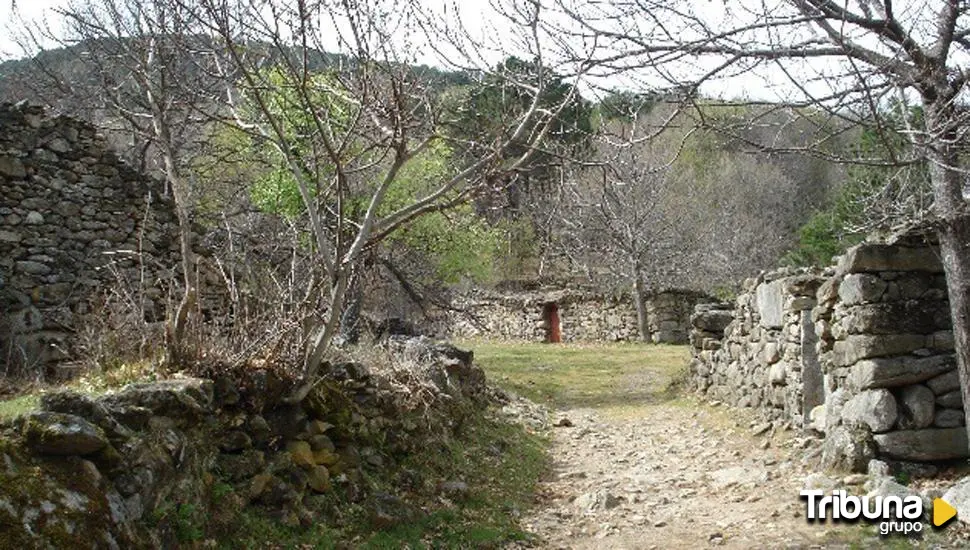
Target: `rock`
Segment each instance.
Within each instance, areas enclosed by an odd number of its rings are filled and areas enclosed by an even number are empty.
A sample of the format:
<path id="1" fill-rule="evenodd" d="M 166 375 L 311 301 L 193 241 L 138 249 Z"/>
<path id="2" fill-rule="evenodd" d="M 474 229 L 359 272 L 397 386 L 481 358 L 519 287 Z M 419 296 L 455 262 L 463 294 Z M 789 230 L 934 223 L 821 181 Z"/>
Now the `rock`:
<path id="1" fill-rule="evenodd" d="M 294 464 L 306 468 L 311 468 L 317 464 L 314 457 L 314 454 L 309 443 L 305 441 L 294 440 L 287 443 L 287 450 Z"/>
<path id="2" fill-rule="evenodd" d="M 723 334 L 724 329 L 734 320 L 734 312 L 731 310 L 711 310 L 703 312 L 699 312 L 693 315 L 690 321 L 692 326 L 700 330 L 716 334 Z"/>
<path id="3" fill-rule="evenodd" d="M 871 359 L 858 362 L 852 367 L 850 378 L 854 387 L 861 389 L 902 386 L 922 382 L 955 368 L 955 358 L 951 355 L 937 355 L 923 358 L 905 357 Z"/>
<path id="4" fill-rule="evenodd" d="M 816 472 L 809 475 L 804 478 L 802 488 L 808 490 L 821 490 L 826 493 L 838 487 L 838 482 L 835 480 L 821 473 Z"/>
<path id="5" fill-rule="evenodd" d="M 108 446 L 108 441 L 102 430 L 81 417 L 69 414 L 50 412 L 33 412 L 26 416 L 23 426 L 23 434 L 28 446 L 38 453 L 56 455 L 86 455 L 98 452 Z"/>
<path id="6" fill-rule="evenodd" d="M 858 273 L 892 271 L 917 271 L 933 273 L 943 273 L 938 247 L 923 247 L 915 248 L 869 243 L 864 243 L 850 248 L 842 257 L 838 266 L 838 273 Z"/>
<path id="7" fill-rule="evenodd" d="M 891 470 L 889 464 L 884 461 L 875 459 L 869 461 L 866 472 L 869 476 L 874 478 L 891 476 Z"/>
<path id="8" fill-rule="evenodd" d="M 213 399 L 213 385 L 210 380 L 190 378 L 130 384 L 117 393 L 106 396 L 101 400 L 110 409 L 120 406 L 139 406 L 150 410 L 156 415 L 185 420 L 198 417 L 211 410 Z"/>
<path id="9" fill-rule="evenodd" d="M 13 179 L 22 179 L 26 177 L 26 171 L 24 165 L 18 158 L 7 155 L 0 155 L 0 175 Z"/>
<path id="10" fill-rule="evenodd" d="M 928 387 L 918 384 L 903 388 L 899 395 L 898 404 L 898 416 L 897 425 L 899 429 L 906 430 L 920 429 L 928 427 L 933 424 L 935 411 L 935 397 L 933 393 Z"/>
<path id="11" fill-rule="evenodd" d="M 901 500 L 911 496 L 917 496 L 923 499 L 922 495 L 916 491 L 899 483 L 891 478 L 882 478 L 875 483 L 875 487 L 869 492 L 867 496 L 872 497 L 879 496 L 883 497 L 894 496 L 900 497 Z M 923 507 L 925 511 L 930 509 L 930 502 L 924 502 Z"/>
<path id="12" fill-rule="evenodd" d="M 213 382 L 213 395 L 216 405 L 220 407 L 234 405 L 239 402 L 241 397 L 233 381 L 227 376 L 217 376 Z"/>
<path id="13" fill-rule="evenodd" d="M 330 491 L 332 486 L 329 472 L 325 466 L 317 465 L 307 471 L 308 476 L 307 483 L 312 490 L 318 493 L 324 493 Z"/>
<path id="14" fill-rule="evenodd" d="M 269 442 L 272 435 L 272 430 L 265 418 L 259 415 L 253 415 L 247 420 L 245 428 L 251 437 L 253 442 L 258 445 L 263 445 Z"/>
<path id="15" fill-rule="evenodd" d="M 862 485 L 868 480 L 868 476 L 866 474 L 856 473 L 858 474 L 853 474 L 843 477 L 842 483 L 847 486 Z"/>
<path id="16" fill-rule="evenodd" d="M 960 388 L 959 372 L 955 369 L 927 380 L 926 385 L 937 395 L 942 395 L 958 389 Z"/>
<path id="17" fill-rule="evenodd" d="M 814 430 L 825 433 L 826 429 L 826 405 L 819 405 L 812 408 L 809 414 L 810 427 Z"/>
<path id="18" fill-rule="evenodd" d="M 964 458 L 968 456 L 968 443 L 966 429 L 961 428 L 948 428 L 896 431 L 873 436 L 881 455 L 900 460 L 925 461 L 947 460 L 958 458 Z"/>
<path id="19" fill-rule="evenodd" d="M 262 472 L 266 465 L 265 458 L 263 452 L 253 449 L 249 449 L 240 454 L 221 454 L 217 456 L 216 463 L 217 468 L 224 478 L 233 481 L 239 481 L 256 475 Z"/>
<path id="20" fill-rule="evenodd" d="M 963 406 L 961 390 L 955 390 L 939 396 L 936 399 L 936 403 L 942 407 L 958 409 L 962 409 Z"/>
<path id="21" fill-rule="evenodd" d="M 877 448 L 870 431 L 864 427 L 854 426 L 836 426 L 827 432 L 822 448 L 822 467 L 828 470 L 855 472 L 864 472 L 870 462 L 876 455 Z"/>
<path id="22" fill-rule="evenodd" d="M 878 301 L 887 288 L 887 283 L 880 278 L 876 276 L 865 274 L 850 274 L 843 278 L 840 284 L 838 292 L 840 299 L 844 305 L 852 305 Z"/>
<path id="23" fill-rule="evenodd" d="M 469 487 L 466 482 L 453 480 L 441 482 L 438 486 L 439 493 L 451 499 L 465 499 L 469 494 Z"/>
<path id="24" fill-rule="evenodd" d="M 119 422 L 103 404 L 85 395 L 69 390 L 61 390 L 43 394 L 40 399 L 40 408 L 46 411 L 76 415 L 91 422 L 103 430 L 110 440 L 120 443 L 132 436 L 132 431 Z"/>
<path id="25" fill-rule="evenodd" d="M 573 422 L 567 417 L 562 417 L 553 425 L 556 427 L 573 427 Z"/>
<path id="26" fill-rule="evenodd" d="M 219 441 L 219 447 L 221 451 L 231 453 L 240 452 L 252 446 L 252 440 L 246 433 L 240 430 L 232 430 L 224 434 Z"/>
<path id="27" fill-rule="evenodd" d="M 842 422 L 847 425 L 864 424 L 874 433 L 886 432 L 892 428 L 896 422 L 898 413 L 896 400 L 888 390 L 882 389 L 864 391 L 854 396 L 846 402 L 841 414 Z"/>
<path id="28" fill-rule="evenodd" d="M 323 450 L 333 453 L 335 450 L 335 445 L 329 437 L 323 434 L 317 434 L 319 435 L 314 435 L 309 438 L 308 443 L 310 444 L 311 450 L 315 452 Z"/>
<path id="29" fill-rule="evenodd" d="M 768 474 L 766 470 L 755 467 L 745 466 L 737 466 L 716 470 L 707 474 L 715 487 L 721 489 L 736 485 L 745 486 L 754 486 L 768 482 Z"/>
<path id="30" fill-rule="evenodd" d="M 784 283 L 781 279 L 768 283 L 764 283 L 758 286 L 756 290 L 756 308 L 760 316 L 760 326 L 767 328 L 781 328 L 784 323 L 784 300 L 783 287 Z"/>
<path id="31" fill-rule="evenodd" d="M 841 415 L 845 404 L 853 395 L 844 388 L 837 388 L 825 401 L 825 432 L 827 432 L 841 423 Z"/>
<path id="32" fill-rule="evenodd" d="M 27 215 L 24 221 L 28 225 L 40 225 L 44 224 L 44 218 L 42 214 L 36 211 L 30 211 Z"/>
<path id="33" fill-rule="evenodd" d="M 311 435 L 323 435 L 330 429 L 334 428 L 334 425 L 320 420 L 312 420 L 309 425 L 308 428 Z"/>
<path id="34" fill-rule="evenodd" d="M 865 359 L 893 356 L 907 354 L 925 347 L 926 343 L 926 335 L 918 334 L 892 334 L 890 335 L 849 335 L 843 340 L 836 341 L 830 353 L 830 361 L 837 366 L 850 366 Z M 856 384 L 858 388 L 872 387 Z M 856 365 L 852 371 L 856 371 L 860 366 Z"/>
<path id="35" fill-rule="evenodd" d="M 785 385 L 787 381 L 786 363 L 779 362 L 771 365 L 769 372 L 769 380 L 772 385 Z"/>
<path id="36" fill-rule="evenodd" d="M 942 428 L 951 428 L 965 425 L 965 412 L 959 409 L 939 408 L 935 415 L 933 425 Z"/>
<path id="37" fill-rule="evenodd" d="M 622 500 L 606 490 L 597 491 L 583 494 L 576 498 L 574 502 L 575 506 L 585 513 L 590 513 L 608 510 L 619 506 Z"/>
<path id="38" fill-rule="evenodd" d="M 754 426 L 751 431 L 752 435 L 757 436 L 765 433 L 769 431 L 772 427 L 772 423 L 768 422 Z"/>
<path id="39" fill-rule="evenodd" d="M 970 523 L 970 476 L 962 478 L 949 488 L 942 496 L 943 500 L 952 506 L 957 509 L 957 519 L 964 523 Z"/>

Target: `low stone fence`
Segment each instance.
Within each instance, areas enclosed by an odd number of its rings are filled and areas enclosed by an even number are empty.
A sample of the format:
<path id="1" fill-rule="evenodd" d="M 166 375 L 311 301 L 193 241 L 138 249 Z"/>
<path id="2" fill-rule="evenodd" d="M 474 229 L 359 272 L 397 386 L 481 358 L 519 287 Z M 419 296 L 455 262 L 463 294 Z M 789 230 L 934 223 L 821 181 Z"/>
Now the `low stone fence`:
<path id="1" fill-rule="evenodd" d="M 826 433 L 825 464 L 862 470 L 870 456 L 909 461 L 928 461 L 967 457 L 968 449 L 945 283 L 937 247 L 920 233 L 896 236 L 888 243 L 864 243 L 849 250 L 835 267 L 819 272 L 776 271 L 749 282 L 734 304 L 699 306 L 692 319 L 694 356 L 691 366 L 693 387 L 711 397 L 734 405 L 764 408 L 769 417 L 782 419 Z"/>
<path id="2" fill-rule="evenodd" d="M 487 400 L 484 373 L 471 363 L 471 353 L 420 338 L 401 341 L 398 352 L 411 362 L 407 385 L 372 373 L 364 365 L 349 363 L 330 366 L 328 375 L 302 402 L 289 404 L 283 399 L 291 388 L 271 371 L 246 367 L 240 376 L 178 379 L 132 384 L 122 390 L 96 398 L 64 391 L 43 395 L 39 410 L 0 425 L 0 547 L 9 548 L 173 548 L 202 544 L 185 539 L 185 531 L 229 533 L 245 508 L 293 527 L 327 520 L 313 515 L 328 508 L 320 503 L 363 502 L 372 488 L 365 476 L 390 476 L 385 472 L 407 454 L 425 452 L 453 432 Z M 420 384 L 423 402 L 417 407 L 408 384 Z"/>
<path id="3" fill-rule="evenodd" d="M 460 298 L 458 304 L 465 313 L 449 315 L 446 323 L 438 321 L 437 326 L 449 337 L 485 337 L 538 342 L 550 341 L 553 325 L 557 325 L 560 341 L 635 341 L 639 339 L 636 308 L 632 298 L 626 295 L 608 295 L 579 290 L 553 289 L 554 290 L 508 292 L 478 291 Z M 710 297 L 697 292 L 684 290 L 671 290 L 652 294 L 646 301 L 647 318 L 651 341 L 658 343 L 684 344 L 688 339 L 690 314 L 697 303 L 709 301 Z"/>

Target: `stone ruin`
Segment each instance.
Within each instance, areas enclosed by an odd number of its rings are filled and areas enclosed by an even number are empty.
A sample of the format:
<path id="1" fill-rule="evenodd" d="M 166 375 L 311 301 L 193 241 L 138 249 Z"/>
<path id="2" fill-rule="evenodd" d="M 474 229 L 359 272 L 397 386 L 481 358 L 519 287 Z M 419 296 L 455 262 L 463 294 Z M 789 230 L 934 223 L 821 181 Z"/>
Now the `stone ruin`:
<path id="1" fill-rule="evenodd" d="M 635 341 L 639 339 L 635 304 L 630 296 L 605 294 L 579 289 L 556 288 L 541 290 L 476 291 L 460 299 L 457 304 L 464 313 L 450 315 L 446 321 L 438 323 L 450 337 L 473 337 L 484 336 L 509 340 L 541 342 L 609 341 Z M 672 289 L 654 293 L 646 299 L 650 340 L 655 343 L 687 344 L 690 330 L 690 316 L 696 304 L 711 301 L 709 296 L 690 290 Z"/>
<path id="2" fill-rule="evenodd" d="M 711 398 L 737 406 L 761 408 L 769 417 L 826 433 L 822 464 L 862 471 L 871 457 L 905 461 L 934 461 L 968 457 L 968 443 L 956 364 L 945 278 L 936 242 L 925 234 L 914 230 L 883 243 L 863 243 L 848 250 L 835 267 L 820 271 L 782 269 L 748 281 L 734 304 L 699 304 L 692 318 L 690 379 L 694 389 Z"/>
<path id="3" fill-rule="evenodd" d="M 178 228 L 172 200 L 164 195 L 161 183 L 132 169 L 115 155 L 91 124 L 64 116 L 49 116 L 41 106 L 0 104 L 0 302 L 0 350 L 9 369 L 14 363 L 30 371 L 72 356 L 73 337 L 80 318 L 92 312 L 92 298 L 106 288 L 136 290 L 131 297 L 140 301 L 148 322 L 164 319 L 168 289 L 180 279 Z"/>

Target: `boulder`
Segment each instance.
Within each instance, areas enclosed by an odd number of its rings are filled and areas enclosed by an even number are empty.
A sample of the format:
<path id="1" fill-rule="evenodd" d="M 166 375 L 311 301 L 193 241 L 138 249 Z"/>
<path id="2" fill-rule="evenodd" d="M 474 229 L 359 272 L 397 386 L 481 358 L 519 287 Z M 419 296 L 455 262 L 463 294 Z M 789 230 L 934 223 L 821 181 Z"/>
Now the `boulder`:
<path id="1" fill-rule="evenodd" d="M 874 433 L 886 432 L 892 428 L 898 419 L 898 410 L 896 399 L 887 389 L 875 389 L 861 392 L 848 400 L 842 410 L 841 416 L 843 423 L 847 425 L 862 424 L 867 426 Z"/>
<path id="2" fill-rule="evenodd" d="M 133 406 L 146 408 L 156 415 L 178 419 L 195 418 L 210 410 L 213 402 L 213 383 L 209 380 L 193 378 L 185 378 L 143 383 L 129 384 L 118 393 L 106 396 L 101 400 L 110 410 L 116 407 Z"/>
<path id="3" fill-rule="evenodd" d="M 902 389 L 898 396 L 898 413 L 897 428 L 904 430 L 910 430 L 926 428 L 933 424 L 935 413 L 935 396 L 929 388 L 919 383 Z"/>
<path id="4" fill-rule="evenodd" d="M 695 313 L 690 320 L 693 327 L 703 331 L 718 334 L 723 334 L 724 329 L 734 320 L 734 310 L 710 310 L 708 311 Z"/>
<path id="5" fill-rule="evenodd" d="M 132 431 L 119 422 L 103 404 L 85 395 L 69 390 L 62 390 L 43 394 L 40 399 L 40 410 L 74 415 L 85 419 L 102 429 L 111 440 L 120 442 L 132 436 Z"/>
<path id="6" fill-rule="evenodd" d="M 837 426 L 827 432 L 822 448 L 822 467 L 828 470 L 855 472 L 865 472 L 869 463 L 876 455 L 876 445 L 873 440 L 873 436 L 867 428 L 857 426 Z"/>
<path id="7" fill-rule="evenodd" d="M 970 523 L 970 475 L 961 479 L 953 485 L 943 494 L 942 499 L 952 506 L 957 510 L 957 519 L 964 523 Z"/>
<path id="8" fill-rule="evenodd" d="M 968 442 L 966 430 L 962 427 L 956 428 L 935 428 L 919 430 L 905 430 L 873 435 L 873 438 L 878 448 L 880 454 L 897 460 L 918 461 L 925 461 L 948 460 L 970 456 L 968 452 Z"/>
<path id="9" fill-rule="evenodd" d="M 850 380 L 853 386 L 859 389 L 881 388 L 907 385 L 925 381 L 955 368 L 955 358 L 951 355 L 937 355 L 928 357 L 920 358 L 910 356 L 904 357 L 871 359 L 857 362 L 852 368 L 850 374 Z"/>
<path id="10" fill-rule="evenodd" d="M 28 446 L 38 453 L 54 455 L 87 455 L 103 450 L 108 444 L 108 440 L 102 430 L 79 416 L 68 414 L 42 411 L 29 414 L 25 419 L 23 426 L 23 434 Z"/>

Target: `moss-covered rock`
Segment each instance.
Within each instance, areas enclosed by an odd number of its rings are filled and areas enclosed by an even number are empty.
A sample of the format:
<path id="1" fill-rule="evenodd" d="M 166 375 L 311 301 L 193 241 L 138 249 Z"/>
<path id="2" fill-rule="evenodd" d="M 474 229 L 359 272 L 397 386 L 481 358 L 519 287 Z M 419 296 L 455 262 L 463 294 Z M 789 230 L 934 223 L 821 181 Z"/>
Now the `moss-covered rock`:
<path id="1" fill-rule="evenodd" d="M 76 415 L 43 411 L 31 413 L 27 416 L 23 424 L 23 436 L 28 446 L 36 452 L 51 455 L 86 455 L 98 452 L 108 445 L 108 441 L 103 431 L 86 420 Z"/>

